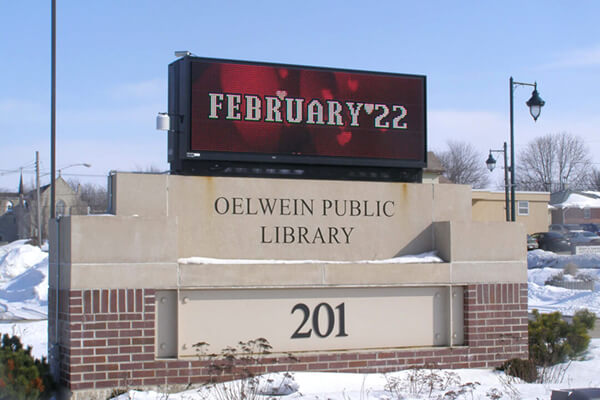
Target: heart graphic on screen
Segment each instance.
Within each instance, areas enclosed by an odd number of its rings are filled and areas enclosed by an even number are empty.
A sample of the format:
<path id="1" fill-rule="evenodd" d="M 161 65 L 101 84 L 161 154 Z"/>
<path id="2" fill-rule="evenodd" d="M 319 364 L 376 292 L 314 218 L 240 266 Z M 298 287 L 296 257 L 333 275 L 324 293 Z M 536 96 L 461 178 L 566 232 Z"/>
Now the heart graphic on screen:
<path id="1" fill-rule="evenodd" d="M 286 69 L 278 69 L 278 72 L 279 76 L 283 79 L 287 78 L 288 74 L 288 70 Z"/>
<path id="2" fill-rule="evenodd" d="M 356 80 L 348 79 L 348 88 L 353 92 L 355 92 L 358 88 L 358 81 Z"/>
<path id="3" fill-rule="evenodd" d="M 283 101 L 284 99 L 287 95 L 287 91 L 283 90 L 277 90 L 276 93 L 277 97 Z"/>
<path id="4" fill-rule="evenodd" d="M 352 133 L 347 131 L 343 131 L 336 136 L 336 138 L 339 144 L 342 146 L 346 145 L 352 138 Z"/>
<path id="5" fill-rule="evenodd" d="M 374 108 L 374 104 L 367 103 L 369 104 L 364 104 L 364 109 L 366 113 L 370 115 L 373 112 Z"/>
<path id="6" fill-rule="evenodd" d="M 277 69 L 254 66 L 249 66 L 242 68 L 238 65 L 225 63 L 219 65 L 220 73 L 220 85 L 222 90 L 227 93 L 251 93 L 261 96 L 271 94 L 277 95 L 277 91 L 281 91 L 282 87 L 287 89 L 283 84 L 279 82 L 280 78 Z M 236 142 L 235 146 L 240 146 L 244 151 L 261 152 L 269 153 L 278 151 L 281 131 L 283 124 L 248 123 L 242 119 L 232 121 L 235 128 L 233 134 L 238 134 L 240 140 Z M 224 144 L 222 148 L 225 151 L 229 151 L 229 144 Z"/>
<path id="7" fill-rule="evenodd" d="M 325 100 L 332 100 L 333 98 L 333 96 L 331 90 L 327 89 L 322 89 L 321 92 L 322 95 Z"/>

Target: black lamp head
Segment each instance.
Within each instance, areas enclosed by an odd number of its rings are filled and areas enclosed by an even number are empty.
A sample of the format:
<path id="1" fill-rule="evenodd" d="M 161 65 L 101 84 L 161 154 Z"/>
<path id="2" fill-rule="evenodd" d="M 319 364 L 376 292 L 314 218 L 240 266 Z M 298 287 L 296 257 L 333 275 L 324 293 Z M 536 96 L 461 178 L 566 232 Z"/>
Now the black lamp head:
<path id="1" fill-rule="evenodd" d="M 494 169 L 496 164 L 496 160 L 493 157 L 491 151 L 488 158 L 486 161 L 487 168 L 492 172 Z"/>
<path id="2" fill-rule="evenodd" d="M 541 108 L 545 105 L 545 102 L 539 95 L 537 88 L 534 88 L 531 98 L 526 102 L 527 106 L 529 107 L 531 116 L 535 119 L 533 120 L 536 121 L 539 116 L 541 112 Z"/>

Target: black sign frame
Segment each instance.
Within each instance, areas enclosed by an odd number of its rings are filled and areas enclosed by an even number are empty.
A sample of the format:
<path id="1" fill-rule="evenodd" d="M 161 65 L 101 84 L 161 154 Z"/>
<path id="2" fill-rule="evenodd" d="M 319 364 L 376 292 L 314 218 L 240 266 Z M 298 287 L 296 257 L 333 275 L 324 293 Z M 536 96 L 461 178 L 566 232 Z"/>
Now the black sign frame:
<path id="1" fill-rule="evenodd" d="M 397 74 L 354 70 L 242 61 L 186 56 L 175 61 L 169 65 L 169 88 L 168 111 L 171 126 L 168 135 L 168 158 L 172 174 L 216 176 L 239 176 L 349 180 L 421 182 L 422 170 L 427 165 L 427 138 L 426 77 L 422 75 Z M 320 71 L 341 72 L 355 74 L 369 74 L 394 78 L 415 78 L 422 82 L 422 139 L 423 147 L 417 150 L 422 157 L 415 159 L 396 159 L 369 157 L 351 157 L 245 152 L 211 151 L 193 151 L 192 146 L 192 67 L 193 63 L 218 63 Z"/>

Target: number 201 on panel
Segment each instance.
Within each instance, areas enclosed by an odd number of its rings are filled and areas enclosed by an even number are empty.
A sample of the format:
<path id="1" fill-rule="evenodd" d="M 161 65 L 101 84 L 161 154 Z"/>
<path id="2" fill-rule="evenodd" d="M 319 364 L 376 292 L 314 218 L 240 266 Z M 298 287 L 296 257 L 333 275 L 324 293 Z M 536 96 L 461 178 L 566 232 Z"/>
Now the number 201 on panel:
<path id="1" fill-rule="evenodd" d="M 299 303 L 295 304 L 291 311 L 291 315 L 298 312 L 302 315 L 302 320 L 295 331 L 291 336 L 292 339 L 310 338 L 314 334 L 320 338 L 328 338 L 335 330 L 335 337 L 344 337 L 348 336 L 345 325 L 345 305 L 343 302 L 334 307 L 327 303 L 323 302 L 317 305 L 312 309 L 304 303 Z M 323 312 L 325 317 L 321 318 Z"/>

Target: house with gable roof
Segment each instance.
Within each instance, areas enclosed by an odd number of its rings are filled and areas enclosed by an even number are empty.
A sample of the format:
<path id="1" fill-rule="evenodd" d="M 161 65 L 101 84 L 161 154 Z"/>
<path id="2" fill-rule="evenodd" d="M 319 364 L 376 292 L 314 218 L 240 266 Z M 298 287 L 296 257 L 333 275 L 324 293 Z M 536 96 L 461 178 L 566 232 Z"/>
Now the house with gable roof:
<path id="1" fill-rule="evenodd" d="M 20 203 L 20 197 L 19 193 L 6 192 L 4 193 L 0 193 L 0 244 L 14 240 L 18 238 L 17 214 L 16 210 Z"/>
<path id="2" fill-rule="evenodd" d="M 600 223 L 600 192 L 592 191 L 583 191 L 563 190 L 563 191 L 551 193 L 549 207 L 551 214 L 552 223 L 557 224 L 572 224 L 595 223 Z"/>
<path id="3" fill-rule="evenodd" d="M 0 193 L 0 243 L 4 243 L 20 239 L 27 238 L 25 228 L 23 223 L 24 219 L 25 207 L 23 179 L 21 174 L 19 185 L 19 189 L 18 193 Z"/>

